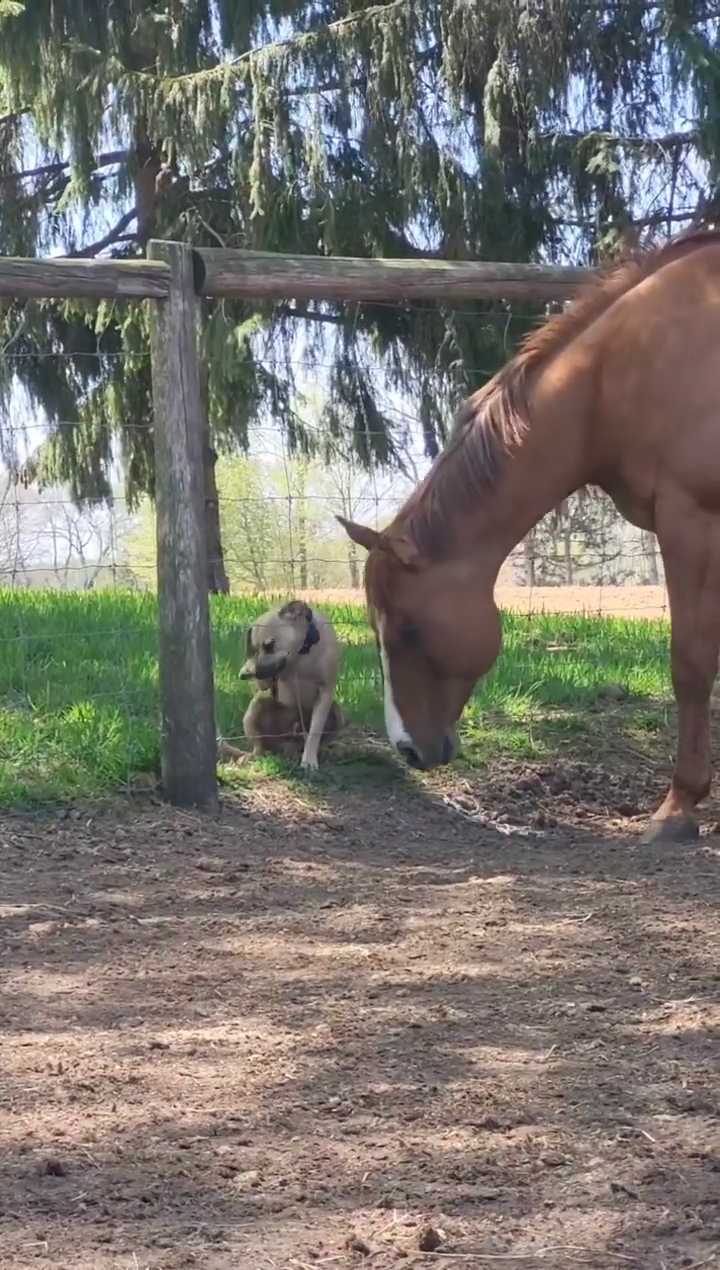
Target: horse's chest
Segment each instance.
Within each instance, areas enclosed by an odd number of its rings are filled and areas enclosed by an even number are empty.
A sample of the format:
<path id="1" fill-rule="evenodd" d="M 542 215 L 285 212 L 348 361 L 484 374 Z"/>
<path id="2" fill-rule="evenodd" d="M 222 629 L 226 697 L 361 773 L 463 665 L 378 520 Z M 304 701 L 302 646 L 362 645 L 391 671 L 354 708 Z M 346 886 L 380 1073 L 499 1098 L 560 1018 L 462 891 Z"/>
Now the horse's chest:
<path id="1" fill-rule="evenodd" d="M 610 497 L 621 516 L 627 521 L 640 529 L 654 532 L 654 512 L 652 498 L 633 488 L 621 475 L 614 474 L 610 476 L 604 476 L 599 483 L 604 492 Z"/>

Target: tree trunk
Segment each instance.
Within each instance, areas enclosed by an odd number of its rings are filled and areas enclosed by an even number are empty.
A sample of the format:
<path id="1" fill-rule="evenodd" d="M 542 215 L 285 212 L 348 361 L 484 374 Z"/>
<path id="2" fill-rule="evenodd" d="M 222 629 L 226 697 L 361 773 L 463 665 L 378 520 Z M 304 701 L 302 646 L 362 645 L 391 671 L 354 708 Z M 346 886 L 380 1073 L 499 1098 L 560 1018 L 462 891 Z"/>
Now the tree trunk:
<path id="1" fill-rule="evenodd" d="M 306 474 L 303 468 L 298 475 L 298 553 L 299 575 L 299 586 L 301 590 L 308 590 L 308 533 L 306 495 Z"/>
<path id="2" fill-rule="evenodd" d="M 205 522 L 207 573 L 207 586 L 209 594 L 228 594 L 231 590 L 225 566 L 222 542 L 216 474 L 217 454 L 206 435 L 203 446 L 203 458 L 205 501 Z"/>
<path id="3" fill-rule="evenodd" d="M 658 586 L 660 582 L 657 557 L 657 542 L 654 532 L 642 531 L 642 539 L 644 551 L 647 560 L 648 568 L 648 584 L 654 586 Z"/>
<path id="4" fill-rule="evenodd" d="M 157 182 L 161 169 L 161 161 L 159 151 L 147 134 L 144 120 L 140 119 L 135 125 L 133 174 L 137 217 L 137 236 L 140 243 L 145 247 L 152 234 L 155 217 L 157 194 Z"/>
<path id="5" fill-rule="evenodd" d="M 523 541 L 523 549 L 525 565 L 526 585 L 531 588 L 536 586 L 536 548 L 534 531 L 531 531 Z"/>
<path id="6" fill-rule="evenodd" d="M 360 589 L 360 570 L 356 545 L 349 541 L 348 552 L 348 561 L 351 587 L 354 589 Z"/>
<path id="7" fill-rule="evenodd" d="M 300 515 L 298 526 L 299 532 L 299 584 L 301 590 L 308 590 L 308 567 L 307 544 L 307 525 L 305 515 Z"/>
<path id="8" fill-rule="evenodd" d="M 205 520 L 207 587 L 209 594 L 229 593 L 230 588 L 225 566 L 221 535 L 218 495 L 215 470 L 218 456 L 211 443 L 209 420 L 209 388 L 206 370 L 201 362 L 200 375 L 200 388 L 203 417 L 203 472 L 205 499 Z M 160 151 L 148 134 L 144 119 L 140 118 L 135 125 L 134 140 L 133 171 L 137 218 L 137 239 L 145 247 L 154 229 L 158 201 L 161 191 L 159 182 L 163 171 Z"/>
<path id="9" fill-rule="evenodd" d="M 203 442 L 203 471 L 205 498 L 205 527 L 208 594 L 227 594 L 230 590 L 229 581 L 225 567 L 220 525 L 219 504 L 215 470 L 218 456 L 212 445 L 209 424 L 209 389 L 207 373 L 201 363 L 200 387 L 204 429 Z M 161 155 L 158 148 L 148 135 L 144 119 L 139 119 L 135 125 L 134 168 L 134 184 L 137 213 L 137 236 L 140 243 L 145 246 L 153 231 L 159 193 L 159 181 L 162 171 Z"/>
<path id="10" fill-rule="evenodd" d="M 207 371 L 201 361 L 200 374 L 200 386 L 203 417 L 203 471 L 205 502 L 205 523 L 207 588 L 209 594 L 230 594 L 230 585 L 225 566 L 220 523 L 219 498 L 216 479 L 216 467 L 218 456 L 211 442 L 209 419 L 209 388 Z"/>
<path id="11" fill-rule="evenodd" d="M 563 532 L 564 555 L 566 579 L 566 585 L 571 586 L 574 584 L 574 571 L 572 555 L 572 531 L 568 528 Z"/>

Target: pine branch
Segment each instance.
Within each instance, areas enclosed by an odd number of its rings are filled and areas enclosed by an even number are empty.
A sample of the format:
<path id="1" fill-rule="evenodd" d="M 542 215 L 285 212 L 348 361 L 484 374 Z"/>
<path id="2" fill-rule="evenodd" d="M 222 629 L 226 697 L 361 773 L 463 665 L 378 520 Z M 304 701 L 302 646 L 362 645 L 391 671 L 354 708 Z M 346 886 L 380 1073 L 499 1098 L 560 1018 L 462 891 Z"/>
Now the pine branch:
<path id="1" fill-rule="evenodd" d="M 406 8 L 411 10 L 413 0 L 390 0 L 385 4 L 372 5 L 312 30 L 299 32 L 292 36 L 247 50 L 230 61 L 225 61 L 207 69 L 174 76 L 161 77 L 149 71 L 134 71 L 125 66 L 116 58 L 109 58 L 106 65 L 115 69 L 119 76 L 129 82 L 157 86 L 160 82 L 164 89 L 171 91 L 180 86 L 195 86 L 238 73 L 244 74 L 254 61 L 294 49 L 306 49 L 322 37 L 342 32 L 360 23 L 382 18 L 394 11 Z"/>
<path id="2" fill-rule="evenodd" d="M 0 175 L 0 184 L 25 180 L 59 176 L 70 169 L 71 165 L 70 161 L 57 161 L 29 169 L 24 169 L 17 172 L 7 172 Z M 128 159 L 128 151 L 119 150 L 100 155 L 93 161 L 92 168 L 96 170 L 115 165 Z"/>
<path id="3" fill-rule="evenodd" d="M 326 325 L 343 326 L 345 320 L 342 314 L 324 313 L 296 305 L 278 304 L 274 306 L 274 314 L 281 318 L 291 318 Z"/>
<path id="4" fill-rule="evenodd" d="M 367 75 L 361 75 L 345 82 L 335 79 L 319 84 L 298 85 L 288 92 L 288 99 L 292 101 L 312 95 L 343 91 L 347 89 L 367 91 Z M 441 45 L 434 44 L 427 49 L 416 54 L 414 64 L 418 73 L 432 63 L 442 52 Z M 281 45 L 265 46 L 273 49 Z M 367 9 L 363 16 L 367 16 Z M 347 22 L 348 18 L 341 21 Z"/>
<path id="5" fill-rule="evenodd" d="M 555 145 L 559 144 L 575 145 L 579 142 L 595 141 L 609 146 L 613 145 L 630 149 L 653 150 L 672 150 L 677 148 L 697 146 L 699 141 L 699 132 L 695 130 L 669 133 L 659 137 L 645 137 L 616 134 L 594 130 L 586 131 L 574 130 L 568 133 L 552 132 L 540 134 L 540 140 Z"/>
<path id="6" fill-rule="evenodd" d="M 669 224 L 684 224 L 692 221 L 697 217 L 698 211 L 694 208 L 676 212 L 658 211 L 643 217 L 633 217 L 632 224 L 636 229 L 653 228 Z M 587 229 L 587 220 L 562 217 L 557 220 L 558 226 L 574 229 Z"/>
<path id="7" fill-rule="evenodd" d="M 633 225 L 637 228 L 653 228 L 664 225 L 673 224 L 683 224 L 694 220 L 697 215 L 697 208 L 677 212 L 671 211 L 661 211 L 639 218 L 633 218 Z"/>
<path id="8" fill-rule="evenodd" d="M 25 107 L 17 111 L 9 113 L 0 117 L 0 128 L 17 125 L 22 121 L 23 117 L 31 112 L 31 107 Z"/>
<path id="9" fill-rule="evenodd" d="M 133 208 L 122 216 L 113 228 L 101 239 L 96 242 L 69 254 L 66 258 L 92 258 L 102 251 L 122 241 L 132 241 L 135 236 L 124 233 L 128 227 L 137 217 L 137 209 Z"/>

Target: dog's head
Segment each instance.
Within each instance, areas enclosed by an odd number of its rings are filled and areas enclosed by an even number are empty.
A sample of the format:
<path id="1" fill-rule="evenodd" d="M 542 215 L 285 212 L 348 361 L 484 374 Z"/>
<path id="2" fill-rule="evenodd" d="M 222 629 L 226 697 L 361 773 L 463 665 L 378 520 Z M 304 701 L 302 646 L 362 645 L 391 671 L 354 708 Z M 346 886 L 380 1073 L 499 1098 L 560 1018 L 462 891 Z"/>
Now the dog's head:
<path id="1" fill-rule="evenodd" d="M 278 676 L 300 656 L 308 652 L 319 640 L 319 632 L 314 620 L 311 608 L 302 601 L 294 600 L 261 616 L 247 632 L 246 661 L 240 673 L 242 679 L 270 680 Z"/>

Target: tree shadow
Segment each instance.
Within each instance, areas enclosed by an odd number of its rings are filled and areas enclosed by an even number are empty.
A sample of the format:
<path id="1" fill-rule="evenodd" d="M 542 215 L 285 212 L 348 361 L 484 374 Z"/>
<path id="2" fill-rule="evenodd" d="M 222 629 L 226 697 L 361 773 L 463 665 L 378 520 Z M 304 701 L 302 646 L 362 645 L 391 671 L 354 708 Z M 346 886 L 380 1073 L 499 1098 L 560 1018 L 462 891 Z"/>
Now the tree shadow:
<path id="1" fill-rule="evenodd" d="M 291 1264 L 287 1241 L 330 1241 L 335 1255 L 358 1222 L 377 1248 L 404 1248 L 431 1214 L 458 1250 L 495 1252 L 565 1244 L 647 1260 L 659 1247 L 693 1257 L 710 1228 L 716 1188 L 717 1036 L 710 1018 L 717 981 L 717 871 L 704 843 L 681 854 L 575 828 L 530 838 L 480 829 L 405 776 L 378 792 L 317 788 L 296 797 L 283 781 L 226 804 L 216 823 L 151 805 L 51 818 L 3 817 L 2 1014 L 7 1145 L 0 1169 L 11 1241 L 58 1222 L 77 1248 L 126 1248 L 130 1226 L 147 1258 L 169 1248 L 238 1257 L 273 1247 L 280 1264 Z"/>

